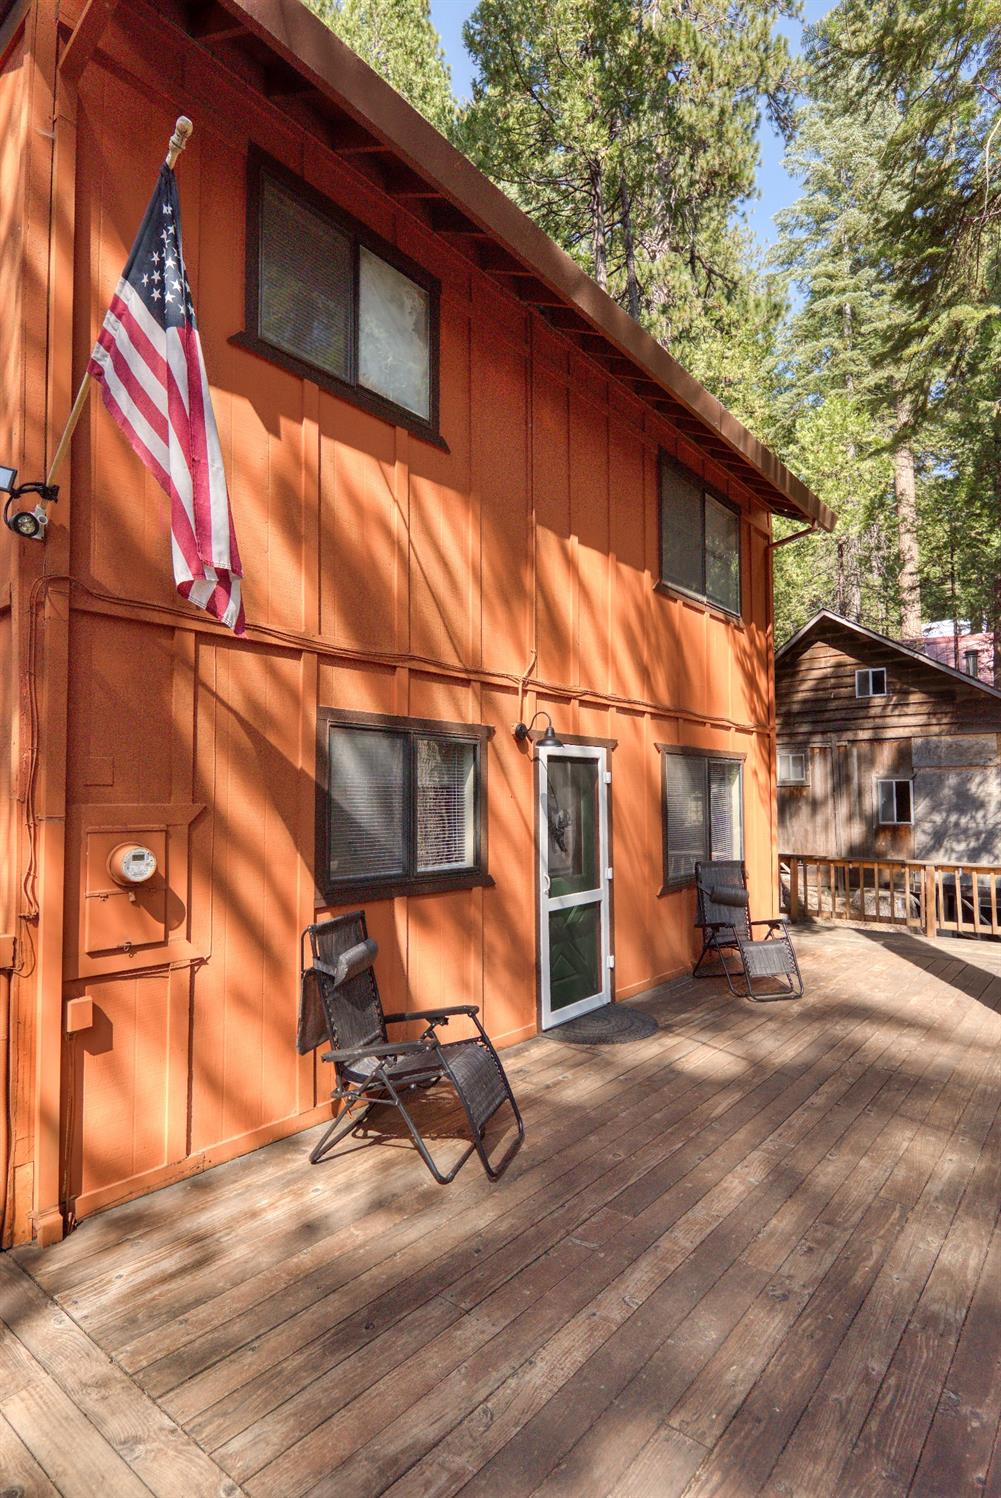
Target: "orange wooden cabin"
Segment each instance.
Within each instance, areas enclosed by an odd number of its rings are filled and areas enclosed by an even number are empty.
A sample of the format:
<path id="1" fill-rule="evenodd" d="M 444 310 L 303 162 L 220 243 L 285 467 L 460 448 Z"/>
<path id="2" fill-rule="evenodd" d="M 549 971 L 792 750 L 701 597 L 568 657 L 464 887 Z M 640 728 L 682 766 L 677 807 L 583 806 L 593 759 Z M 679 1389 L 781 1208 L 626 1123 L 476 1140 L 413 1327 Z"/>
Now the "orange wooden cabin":
<path id="1" fill-rule="evenodd" d="M 246 572 L 247 637 L 240 641 L 177 598 L 170 576 L 166 499 L 95 398 L 77 429 L 44 545 L 0 532 L 0 628 L 3 713 L 0 920 L 3 1014 L 4 1242 L 57 1239 L 74 1219 L 315 1123 L 326 1115 L 327 1067 L 294 1051 L 300 932 L 320 911 L 365 906 L 389 1008 L 477 1001 L 493 1038 L 506 1045 L 605 999 L 634 996 L 691 966 L 694 857 L 743 850 L 757 914 L 773 912 L 776 856 L 770 537 L 773 512 L 831 527 L 826 508 L 475 169 L 295 0 L 0 0 L 0 462 L 42 479 L 179 113 L 194 120 L 193 140 L 177 166 L 185 246 Z M 124 842 L 150 848 L 158 873 L 132 897 L 109 875 L 109 855 Z M 539 742 L 550 719 L 561 748 Z M 539 714 L 531 739 L 511 731 Z"/>

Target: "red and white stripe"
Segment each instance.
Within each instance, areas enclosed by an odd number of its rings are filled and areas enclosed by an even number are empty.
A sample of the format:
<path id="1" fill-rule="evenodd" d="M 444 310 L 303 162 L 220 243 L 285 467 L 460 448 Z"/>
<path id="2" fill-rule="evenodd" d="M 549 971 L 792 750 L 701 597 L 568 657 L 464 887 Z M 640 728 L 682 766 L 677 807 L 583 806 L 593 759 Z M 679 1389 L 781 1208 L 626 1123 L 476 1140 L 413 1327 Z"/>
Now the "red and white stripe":
<path id="1" fill-rule="evenodd" d="M 134 288 L 124 279 L 120 280 L 87 368 L 100 383 L 103 401 L 131 445 L 170 498 L 173 571 L 179 594 L 241 635 L 246 630 L 241 597 L 242 568 L 233 526 L 220 447 L 198 332 L 193 326 L 163 328 L 152 316 Z"/>

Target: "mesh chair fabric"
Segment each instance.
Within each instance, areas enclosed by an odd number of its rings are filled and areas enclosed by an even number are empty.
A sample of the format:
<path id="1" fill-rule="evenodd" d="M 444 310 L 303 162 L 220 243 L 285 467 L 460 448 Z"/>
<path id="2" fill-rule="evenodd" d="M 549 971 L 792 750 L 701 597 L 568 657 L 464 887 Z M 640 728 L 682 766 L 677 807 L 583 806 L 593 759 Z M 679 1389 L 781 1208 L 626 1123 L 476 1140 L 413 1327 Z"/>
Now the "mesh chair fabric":
<path id="1" fill-rule="evenodd" d="M 745 873 L 742 862 L 733 860 L 696 863 L 695 870 L 698 892 L 698 911 L 697 924 L 705 926 L 721 923 L 733 928 L 739 938 L 749 940 L 751 936 Z M 713 892 L 725 890 L 732 898 L 726 902 L 713 900 Z M 730 903 L 735 893 L 743 895 L 742 904 Z"/>
<path id="2" fill-rule="evenodd" d="M 748 978 L 771 977 L 789 975 L 795 973 L 795 963 L 791 947 L 785 939 L 769 939 L 743 943 L 740 948 Z"/>

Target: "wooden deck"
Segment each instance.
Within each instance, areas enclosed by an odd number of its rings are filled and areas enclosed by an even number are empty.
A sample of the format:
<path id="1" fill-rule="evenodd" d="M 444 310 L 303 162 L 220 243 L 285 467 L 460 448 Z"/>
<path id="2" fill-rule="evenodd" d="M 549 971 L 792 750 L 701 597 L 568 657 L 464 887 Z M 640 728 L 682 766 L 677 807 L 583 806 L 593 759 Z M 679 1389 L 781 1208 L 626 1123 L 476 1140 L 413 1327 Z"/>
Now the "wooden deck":
<path id="1" fill-rule="evenodd" d="M 1001 946 L 841 930 L 802 932 L 798 940 L 808 987 L 800 1006 L 755 1006 L 731 1000 L 716 981 L 678 986 L 649 1000 L 662 1025 L 651 1040 L 597 1050 L 537 1039 L 505 1055 L 526 1116 L 528 1143 L 500 1186 L 489 1186 L 473 1160 L 451 1188 L 437 1188 L 403 1140 L 363 1145 L 341 1160 L 312 1169 L 305 1161 L 312 1135 L 295 1137 L 87 1222 L 58 1248 L 19 1250 L 0 1264 L 0 1491 L 63 1495 L 214 1494 L 501 1498 L 752 1498 L 884 1498 L 1001 1495 L 1001 1229 Z"/>

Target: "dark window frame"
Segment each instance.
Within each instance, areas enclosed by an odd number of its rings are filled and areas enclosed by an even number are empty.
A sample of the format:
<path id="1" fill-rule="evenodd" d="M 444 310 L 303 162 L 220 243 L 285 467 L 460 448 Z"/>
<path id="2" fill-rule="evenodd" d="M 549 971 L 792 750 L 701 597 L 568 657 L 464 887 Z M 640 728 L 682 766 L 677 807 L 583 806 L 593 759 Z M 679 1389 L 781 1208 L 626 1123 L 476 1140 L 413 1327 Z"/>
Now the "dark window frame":
<path id="1" fill-rule="evenodd" d="M 402 428 L 446 451 L 450 450 L 440 433 L 440 280 L 260 148 L 251 145 L 247 159 L 247 185 L 244 329 L 230 336 L 230 343 L 253 353 L 382 419 Z M 350 337 L 351 380 L 346 380 L 269 342 L 260 331 L 261 183 L 266 174 L 330 222 L 350 242 L 353 280 Z M 366 248 L 427 292 L 429 301 L 429 414 L 427 419 L 358 383 L 360 276 L 360 249 Z"/>
<path id="2" fill-rule="evenodd" d="M 964 651 L 964 669 L 965 673 L 974 678 L 979 678 L 980 649 L 968 649 Z"/>
<path id="3" fill-rule="evenodd" d="M 877 776 L 875 780 L 875 795 L 876 825 L 881 827 L 904 826 L 914 826 L 913 782 L 912 778 L 903 776 Z M 895 819 L 888 821 L 883 819 L 881 807 L 881 788 L 885 785 L 893 785 Z M 908 816 L 904 819 L 896 815 L 898 790 L 898 786 L 907 786 Z"/>
<path id="4" fill-rule="evenodd" d="M 744 770 L 747 754 L 725 751 L 714 751 L 658 743 L 654 746 L 659 752 L 661 763 L 660 789 L 662 836 L 662 884 L 658 893 L 662 895 L 694 885 L 696 875 L 669 876 L 669 842 L 667 780 L 669 756 L 680 756 L 700 759 L 706 762 L 706 800 L 708 857 L 712 859 L 711 836 L 711 811 L 709 805 L 709 763 L 715 761 L 735 762 L 739 765 L 740 835 L 740 850 L 738 856 L 743 861 L 745 838 L 745 781 Z"/>
<path id="5" fill-rule="evenodd" d="M 802 786 L 809 783 L 809 757 L 806 750 L 778 749 L 776 753 L 776 768 L 777 786 Z M 781 771 L 782 756 L 789 758 L 794 756 L 800 758 L 803 763 L 803 775 L 797 778 L 783 777 Z"/>
<path id="6" fill-rule="evenodd" d="M 660 448 L 658 458 L 658 578 L 654 586 L 656 591 L 669 595 L 674 594 L 700 602 L 708 608 L 717 610 L 729 620 L 740 623 L 743 619 L 744 591 L 744 557 L 743 512 L 740 505 L 728 498 L 717 488 L 665 449 Z M 665 540 L 667 529 L 665 517 L 665 477 L 671 471 L 678 473 L 684 480 L 697 486 L 701 495 L 701 564 L 703 591 L 693 590 L 664 576 L 665 564 Z M 738 519 L 737 562 L 738 597 L 736 610 L 712 597 L 705 591 L 706 571 L 706 544 L 705 501 L 707 497 L 734 514 Z"/>
<path id="7" fill-rule="evenodd" d="M 380 714 L 323 707 L 318 709 L 317 732 L 315 880 L 319 907 L 353 901 L 393 898 L 405 895 L 421 895 L 494 885 L 488 869 L 487 777 L 489 757 L 485 750 L 495 731 L 492 726 Z M 329 735 L 331 727 L 383 731 L 408 738 L 404 776 L 405 811 L 404 860 L 408 873 L 374 880 L 369 878 L 333 880 L 329 877 L 330 790 L 329 781 Z M 476 761 L 474 803 L 474 863 L 469 868 L 435 873 L 415 870 L 417 806 L 415 764 L 418 738 L 450 739 L 474 745 Z"/>
<path id="8" fill-rule="evenodd" d="M 876 697 L 884 697 L 889 696 L 889 683 L 886 667 L 871 667 L 867 668 L 855 668 L 855 695 L 857 700 L 866 700 Z M 877 673 L 881 674 L 883 679 L 883 687 L 881 691 L 873 691 L 872 686 L 872 678 Z M 867 677 L 869 690 L 860 691 L 859 682 L 861 677 Z"/>

